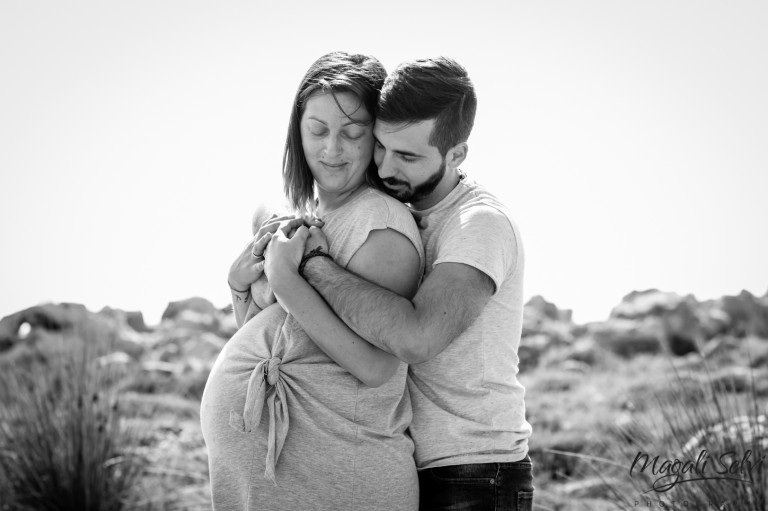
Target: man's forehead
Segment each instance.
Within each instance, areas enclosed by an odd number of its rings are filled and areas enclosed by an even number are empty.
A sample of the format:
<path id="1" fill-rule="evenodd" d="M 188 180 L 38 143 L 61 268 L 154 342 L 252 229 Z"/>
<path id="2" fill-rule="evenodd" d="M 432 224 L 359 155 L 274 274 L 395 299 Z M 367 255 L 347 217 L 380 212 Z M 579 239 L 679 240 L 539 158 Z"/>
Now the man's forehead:
<path id="1" fill-rule="evenodd" d="M 383 138 L 395 140 L 402 140 L 417 144 L 427 144 L 434 124 L 434 120 L 421 121 L 410 123 L 391 123 L 380 120 L 376 120 L 374 126 L 374 135 L 381 140 Z"/>

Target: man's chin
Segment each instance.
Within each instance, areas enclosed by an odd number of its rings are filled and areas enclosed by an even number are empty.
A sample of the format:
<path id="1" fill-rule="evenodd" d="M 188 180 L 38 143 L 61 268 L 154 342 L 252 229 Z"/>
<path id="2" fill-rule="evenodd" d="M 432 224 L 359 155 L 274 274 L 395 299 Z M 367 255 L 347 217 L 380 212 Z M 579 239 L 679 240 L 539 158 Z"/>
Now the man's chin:
<path id="1" fill-rule="evenodd" d="M 391 188 L 390 186 L 385 184 L 384 188 L 387 194 L 396 199 L 402 202 L 406 203 L 411 201 L 412 197 L 412 193 L 407 187 L 403 187 L 399 186 L 395 188 Z"/>

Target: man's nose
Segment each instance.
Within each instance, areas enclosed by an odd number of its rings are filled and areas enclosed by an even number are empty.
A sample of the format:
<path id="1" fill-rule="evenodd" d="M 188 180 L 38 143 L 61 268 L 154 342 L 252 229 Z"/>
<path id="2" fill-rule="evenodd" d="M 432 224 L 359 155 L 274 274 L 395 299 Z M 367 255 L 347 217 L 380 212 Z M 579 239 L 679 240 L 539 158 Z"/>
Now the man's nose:
<path id="1" fill-rule="evenodd" d="M 394 176 L 396 173 L 395 168 L 393 164 L 392 157 L 387 155 L 383 150 L 381 153 L 375 155 L 375 163 L 377 164 L 379 177 L 385 179 Z"/>

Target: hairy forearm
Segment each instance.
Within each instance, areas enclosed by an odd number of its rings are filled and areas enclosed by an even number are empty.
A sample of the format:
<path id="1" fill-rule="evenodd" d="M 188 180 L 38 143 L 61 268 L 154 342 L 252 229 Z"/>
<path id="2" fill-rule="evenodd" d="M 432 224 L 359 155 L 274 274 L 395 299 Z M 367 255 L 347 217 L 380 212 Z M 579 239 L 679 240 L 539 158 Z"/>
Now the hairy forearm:
<path id="1" fill-rule="evenodd" d="M 423 343 L 425 334 L 420 327 L 418 312 L 411 301 L 345 270 L 326 258 L 312 258 L 304 268 L 304 277 L 320 294 L 342 320 L 361 337 L 375 346 L 408 363 L 423 362 L 425 355 L 421 350 L 429 343 Z"/>
<path id="2" fill-rule="evenodd" d="M 357 335 L 335 315 L 319 294 L 300 276 L 293 274 L 280 279 L 281 285 L 274 286 L 274 291 L 281 305 L 290 312 L 318 347 L 337 363 L 368 386 L 376 387 L 385 383 L 391 378 L 397 369 L 399 361 L 390 354 L 372 345 Z"/>

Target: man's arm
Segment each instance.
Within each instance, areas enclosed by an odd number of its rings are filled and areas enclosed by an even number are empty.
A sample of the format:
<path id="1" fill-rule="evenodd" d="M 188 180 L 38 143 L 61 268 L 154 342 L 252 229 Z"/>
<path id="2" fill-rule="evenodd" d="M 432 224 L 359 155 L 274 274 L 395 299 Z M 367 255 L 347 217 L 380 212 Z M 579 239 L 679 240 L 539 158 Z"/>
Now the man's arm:
<path id="1" fill-rule="evenodd" d="M 478 317 L 495 290 L 493 281 L 486 274 L 471 266 L 460 263 L 439 263 L 420 287 L 412 301 L 373 284 L 343 269 L 328 259 L 317 257 L 309 260 L 304 268 L 304 277 L 322 296 L 342 320 L 359 335 L 374 345 L 410 364 L 423 362 L 429 360 L 441 352 Z"/>
<path id="2" fill-rule="evenodd" d="M 367 342 L 361 338 L 338 318 L 318 293 L 296 271 L 309 232 L 304 228 L 300 228 L 291 240 L 279 232 L 270 246 L 265 269 L 278 300 L 285 309 L 291 313 L 314 342 L 332 359 L 367 385 L 374 387 L 387 382 L 396 371 L 400 363 L 395 356 Z M 416 291 L 419 273 L 419 257 L 414 247 L 406 237 L 392 229 L 372 230 L 368 238 L 349 262 L 349 267 L 377 284 L 409 297 Z M 293 258 L 292 264 L 286 263 Z"/>

